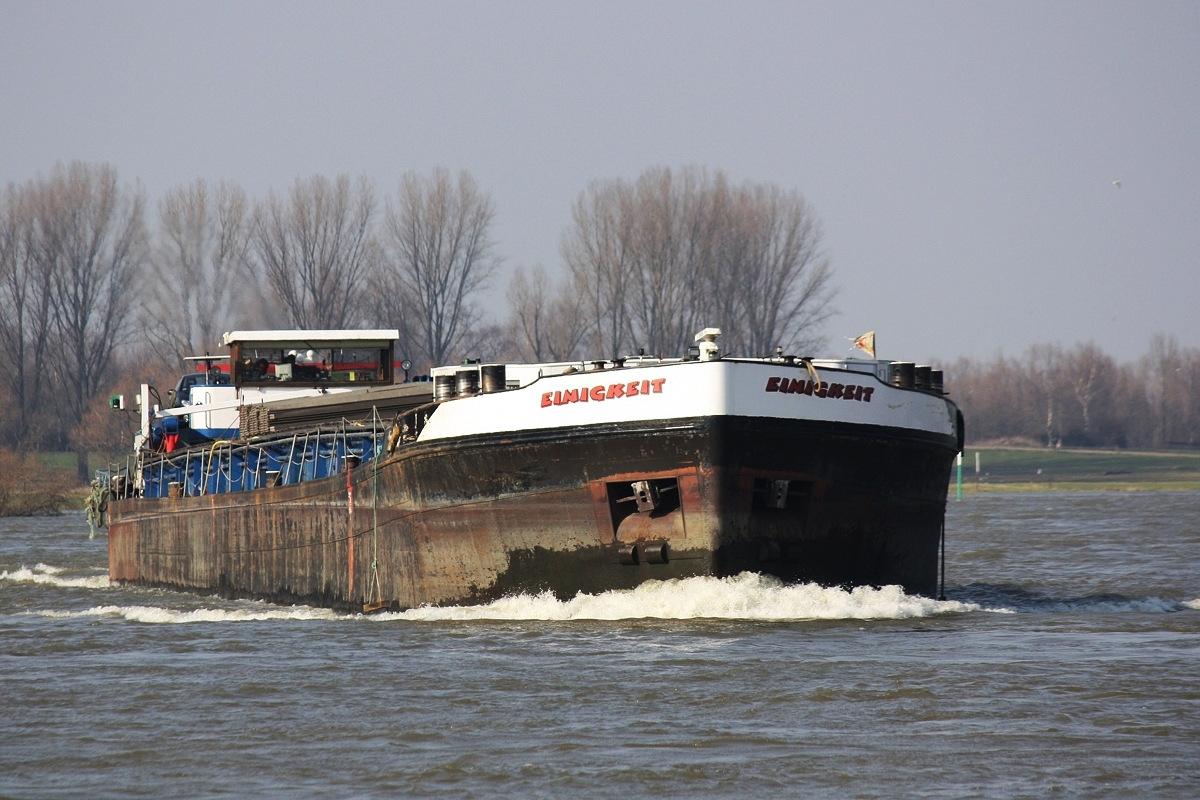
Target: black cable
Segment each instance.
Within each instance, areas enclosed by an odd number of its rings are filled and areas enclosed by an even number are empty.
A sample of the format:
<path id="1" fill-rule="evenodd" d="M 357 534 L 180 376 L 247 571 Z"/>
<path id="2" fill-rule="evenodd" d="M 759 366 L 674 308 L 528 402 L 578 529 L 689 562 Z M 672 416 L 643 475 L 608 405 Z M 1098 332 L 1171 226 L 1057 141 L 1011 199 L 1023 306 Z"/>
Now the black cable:
<path id="1" fill-rule="evenodd" d="M 947 599 L 945 593 L 945 519 L 943 515 L 940 540 L 941 548 L 941 587 L 939 600 L 944 601 Z"/>

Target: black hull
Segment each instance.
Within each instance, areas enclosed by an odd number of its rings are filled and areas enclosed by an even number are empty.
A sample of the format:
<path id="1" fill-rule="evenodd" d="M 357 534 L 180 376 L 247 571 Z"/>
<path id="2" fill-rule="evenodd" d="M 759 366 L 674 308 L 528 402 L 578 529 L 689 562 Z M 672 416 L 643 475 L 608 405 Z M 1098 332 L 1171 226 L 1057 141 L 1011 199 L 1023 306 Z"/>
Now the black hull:
<path id="1" fill-rule="evenodd" d="M 648 579 L 735 575 L 747 570 L 829 585 L 902 585 L 907 592 L 931 595 L 937 590 L 939 540 L 955 444 L 954 438 L 892 428 L 760 418 L 714 417 L 488 436 L 404 445 L 396 454 L 339 475 L 298 485 L 201 497 L 119 501 L 113 508 L 110 530 L 110 575 L 114 581 L 359 610 L 376 599 L 395 607 L 486 601 L 508 593 L 552 591 L 560 597 L 633 587 Z M 637 513 L 630 484 L 647 479 L 661 494 L 657 511 Z M 771 507 L 776 481 L 787 481 L 783 508 Z M 651 563 L 662 549 L 666 563 Z"/>

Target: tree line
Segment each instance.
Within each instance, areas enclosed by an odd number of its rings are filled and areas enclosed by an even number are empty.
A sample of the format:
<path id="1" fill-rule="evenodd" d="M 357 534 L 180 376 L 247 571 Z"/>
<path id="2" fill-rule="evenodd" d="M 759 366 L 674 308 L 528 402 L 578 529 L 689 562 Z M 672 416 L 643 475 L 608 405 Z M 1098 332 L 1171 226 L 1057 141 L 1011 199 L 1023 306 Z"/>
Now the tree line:
<path id="1" fill-rule="evenodd" d="M 595 182 L 576 199 L 561 250 L 569 275 L 555 287 L 538 268 L 528 277 L 518 269 L 507 295 L 513 311 L 511 334 L 516 349 L 525 358 L 567 360 L 582 352 L 615 355 L 640 347 L 651 353 L 678 355 L 685 351 L 697 329 L 713 325 L 723 329 L 725 350 L 744 356 L 765 355 L 777 348 L 810 354 L 821 345 L 820 328 L 832 311 L 829 263 L 821 248 L 821 226 L 801 195 L 774 186 L 749 183 L 733 187 L 723 173 L 694 168 L 678 171 L 652 167 L 634 181 L 614 180 Z"/>
<path id="2" fill-rule="evenodd" d="M 86 452 L 113 444 L 115 417 L 101 412 L 109 390 L 135 373 L 171 383 L 188 355 L 220 352 L 220 333 L 239 328 L 316 328 L 395 327 L 401 331 L 399 351 L 420 369 L 464 358 L 558 360 L 625 355 L 637 350 L 679 356 L 699 327 L 716 324 L 726 332 L 724 348 L 740 355 L 763 355 L 781 346 L 792 352 L 814 352 L 834 294 L 819 221 L 799 193 L 763 183 L 732 184 L 720 170 L 651 168 L 634 180 L 598 180 L 579 194 L 562 237 L 560 279 L 540 265 L 516 268 L 506 288 L 507 307 L 491 302 L 501 258 L 494 237 L 495 203 L 466 172 L 406 173 L 394 194 L 382 194 L 368 177 L 314 175 L 254 201 L 235 183 L 199 180 L 169 189 L 151 209 L 141 186 L 122 183 L 112 165 L 72 162 L 24 184 L 8 183 L 0 200 L 0 370 L 0 445 L 18 450 L 74 449 L 81 479 L 87 478 Z"/>
<path id="3" fill-rule="evenodd" d="M 1181 346 L 1173 336 L 1159 334 L 1152 337 L 1146 354 L 1133 363 L 1120 363 L 1089 341 L 1066 348 L 1057 344 L 1038 344 L 1017 358 L 998 355 L 987 361 L 964 358 L 945 366 L 948 391 L 964 412 L 969 442 L 1002 441 L 1049 446 L 1083 446 L 1129 448 L 1200 447 L 1200 349 Z"/>

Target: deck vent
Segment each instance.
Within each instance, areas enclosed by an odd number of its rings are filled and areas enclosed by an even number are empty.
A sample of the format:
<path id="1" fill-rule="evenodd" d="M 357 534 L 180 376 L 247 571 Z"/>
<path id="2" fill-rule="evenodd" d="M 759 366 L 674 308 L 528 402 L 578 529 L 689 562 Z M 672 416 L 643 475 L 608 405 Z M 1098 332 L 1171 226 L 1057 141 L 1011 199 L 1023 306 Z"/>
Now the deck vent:
<path id="1" fill-rule="evenodd" d="M 491 393 L 503 391 L 507 388 L 506 381 L 506 366 L 503 364 L 488 364 L 482 366 L 480 371 L 482 378 L 482 389 L 483 393 Z"/>
<path id="2" fill-rule="evenodd" d="M 479 369 L 476 367 L 468 367 L 457 370 L 455 374 L 456 380 L 456 392 L 458 396 L 472 396 L 479 393 Z"/>
<path id="3" fill-rule="evenodd" d="M 920 390 L 929 391 L 931 388 L 931 375 L 932 367 L 925 365 L 914 367 L 914 388 Z"/>
<path id="4" fill-rule="evenodd" d="M 699 349 L 699 361 L 711 361 L 720 359 L 720 352 L 715 340 L 723 334 L 719 328 L 709 327 L 702 330 L 695 335 L 695 341 Z"/>
<path id="5" fill-rule="evenodd" d="M 439 401 L 451 399 L 456 396 L 456 375 L 436 375 L 434 378 L 434 396 L 435 400 Z"/>
<path id="6" fill-rule="evenodd" d="M 944 372 L 941 370 L 931 370 L 930 377 L 930 387 L 931 391 L 939 395 L 944 395 Z"/>
<path id="7" fill-rule="evenodd" d="M 890 384 L 898 388 L 907 389 L 914 388 L 914 376 L 915 364 L 911 362 L 893 362 L 891 366 L 891 373 Z"/>

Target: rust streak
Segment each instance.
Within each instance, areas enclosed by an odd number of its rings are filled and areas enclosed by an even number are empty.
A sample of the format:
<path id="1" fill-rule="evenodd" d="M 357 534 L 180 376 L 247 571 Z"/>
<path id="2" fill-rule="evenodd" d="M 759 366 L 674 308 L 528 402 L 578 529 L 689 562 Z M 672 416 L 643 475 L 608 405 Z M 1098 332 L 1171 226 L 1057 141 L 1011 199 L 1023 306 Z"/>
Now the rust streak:
<path id="1" fill-rule="evenodd" d="M 347 557 L 348 585 L 347 598 L 354 596 L 355 563 L 354 513 L 354 492 L 351 477 L 352 469 L 346 469 L 346 480 L 348 515 Z"/>

